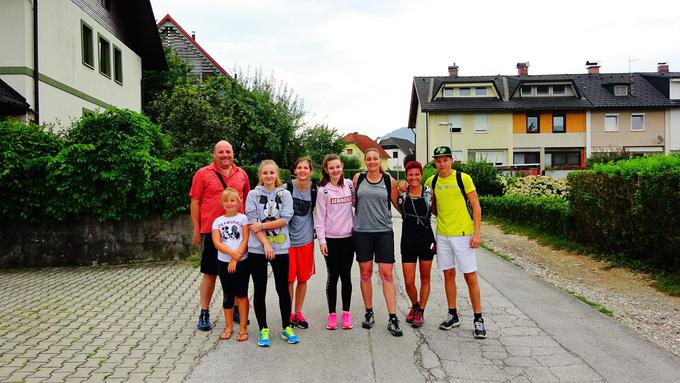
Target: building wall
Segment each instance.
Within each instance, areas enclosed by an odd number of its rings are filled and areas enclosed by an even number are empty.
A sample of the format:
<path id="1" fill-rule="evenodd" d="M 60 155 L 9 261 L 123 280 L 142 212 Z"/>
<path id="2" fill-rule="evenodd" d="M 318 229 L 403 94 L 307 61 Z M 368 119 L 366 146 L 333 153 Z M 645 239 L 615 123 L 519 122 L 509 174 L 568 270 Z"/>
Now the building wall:
<path id="1" fill-rule="evenodd" d="M 670 151 L 675 152 L 680 152 L 680 109 L 670 109 L 670 115 L 669 128 L 670 136 L 668 141 Z"/>
<path id="2" fill-rule="evenodd" d="M 390 156 L 386 162 L 387 169 L 394 170 L 398 168 L 402 170 L 404 169 L 404 164 L 403 162 L 406 155 L 401 149 L 396 148 L 384 149 Z M 394 151 L 397 151 L 398 157 L 393 159 L 392 155 Z"/>
<path id="3" fill-rule="evenodd" d="M 613 111 L 591 111 L 591 144 L 594 151 L 605 150 L 608 148 L 614 149 L 624 147 L 646 147 L 659 146 L 663 148 L 664 143 L 659 143 L 659 135 L 665 142 L 665 111 L 646 110 L 630 112 L 632 111 L 626 111 L 615 110 Z M 645 131 L 631 131 L 631 113 L 645 113 Z M 619 130 L 611 132 L 604 130 L 606 114 L 618 114 L 619 121 L 618 122 Z"/>
<path id="4" fill-rule="evenodd" d="M 62 128 L 69 127 L 64 123 L 82 116 L 83 109 L 105 108 L 112 105 L 137 111 L 141 111 L 141 58 L 104 27 L 98 23 L 82 9 L 70 0 L 53 0 L 40 2 L 39 21 L 40 123 L 61 123 Z M 33 90 L 33 71 L 32 4 L 22 0 L 3 0 L 3 11 L 0 17 L 0 26 L 11 29 L 0 34 L 0 45 L 4 47 L 7 41 L 15 38 L 16 33 L 23 35 L 22 41 L 13 45 L 21 44 L 23 48 L 4 50 L 0 62 L 0 76 L 26 98 L 32 109 L 35 105 Z M 85 22 L 93 29 L 94 45 L 94 69 L 83 64 L 82 53 L 81 22 Z M 99 34 L 109 41 L 112 77 L 108 78 L 99 72 L 98 41 Z M 113 80 L 113 46 L 122 51 L 123 81 L 122 85 Z M 8 27 L 4 24 L 9 19 Z"/>
<path id="5" fill-rule="evenodd" d="M 512 146 L 513 142 L 512 127 L 512 113 L 485 113 L 488 117 L 487 121 L 488 131 L 484 133 L 474 132 L 475 118 L 475 113 L 454 113 L 463 115 L 463 126 L 462 133 L 451 133 L 449 129 L 449 113 L 430 113 L 428 122 L 429 130 L 429 151 L 440 145 L 450 146 L 454 152 L 460 151 L 462 161 L 466 162 L 468 158 L 468 151 L 495 150 L 505 151 L 505 162 L 512 158 Z M 425 157 L 427 161 L 431 152 L 424 155 L 418 154 L 418 158 Z M 417 153 L 421 153 L 418 146 Z"/>
<path id="6" fill-rule="evenodd" d="M 427 119 L 427 115 L 421 111 L 421 107 L 419 102 L 416 118 L 415 127 L 416 136 L 415 140 L 416 152 L 416 159 L 423 164 L 427 163 L 429 161 L 430 151 L 434 149 L 429 147 L 426 141 L 427 139 L 427 130 L 426 125 Z"/>
<path id="7" fill-rule="evenodd" d="M 555 134 L 562 135 L 565 133 L 553 133 L 552 118 L 553 114 L 565 114 L 566 133 L 585 133 L 586 129 L 586 112 L 554 113 L 550 112 L 548 113 L 543 112 L 539 114 L 539 128 L 541 134 Z M 513 113 L 513 132 L 516 134 L 522 134 L 535 135 L 535 133 L 527 133 L 527 128 L 526 119 L 527 113 Z"/>

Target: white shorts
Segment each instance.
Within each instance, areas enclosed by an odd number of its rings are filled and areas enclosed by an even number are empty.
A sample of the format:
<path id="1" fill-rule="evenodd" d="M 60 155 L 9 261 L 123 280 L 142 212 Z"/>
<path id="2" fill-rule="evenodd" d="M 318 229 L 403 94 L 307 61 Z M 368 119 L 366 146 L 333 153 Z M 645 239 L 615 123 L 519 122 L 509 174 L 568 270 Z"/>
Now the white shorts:
<path id="1" fill-rule="evenodd" d="M 437 267 L 440 271 L 452 269 L 456 268 L 464 273 L 469 273 L 477 271 L 477 267 L 475 249 L 470 247 L 469 243 L 471 236 L 450 236 L 436 235 L 436 251 Z"/>

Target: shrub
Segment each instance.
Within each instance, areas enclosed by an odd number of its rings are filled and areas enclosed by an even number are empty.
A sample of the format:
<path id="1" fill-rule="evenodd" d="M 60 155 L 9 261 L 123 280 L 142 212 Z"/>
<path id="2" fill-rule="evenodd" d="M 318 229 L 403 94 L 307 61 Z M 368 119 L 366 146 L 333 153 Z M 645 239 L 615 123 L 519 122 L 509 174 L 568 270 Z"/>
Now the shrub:
<path id="1" fill-rule="evenodd" d="M 213 160 L 211 153 L 205 152 L 197 153 L 185 153 L 170 162 L 166 162 L 160 166 L 155 168 L 156 172 L 152 175 L 152 180 L 158 184 L 158 197 L 154 200 L 155 210 L 161 213 L 166 219 L 179 214 L 185 214 L 189 211 L 190 197 L 188 195 L 195 172 L 208 164 Z"/>
<path id="2" fill-rule="evenodd" d="M 162 154 L 165 144 L 165 138 L 158 127 L 141 114 L 125 110 L 110 110 L 106 112 L 85 117 L 67 134 L 67 146 L 57 155 L 50 160 L 48 166 L 49 176 L 47 184 L 55 190 L 55 200 L 48 208 L 49 213 L 61 220 L 69 216 L 91 215 L 101 221 L 110 219 L 117 220 L 125 218 L 141 218 L 149 215 L 153 210 L 156 186 L 152 180 L 152 175 L 158 173 L 164 165 L 162 160 L 155 157 Z"/>
<path id="3" fill-rule="evenodd" d="M 603 164 L 621 161 L 622 160 L 628 160 L 632 158 L 632 153 L 628 152 L 624 147 L 620 150 L 611 152 L 593 152 L 590 157 L 586 160 L 585 165 L 586 169 L 590 169 L 596 164 Z"/>
<path id="4" fill-rule="evenodd" d="M 484 214 L 488 214 L 495 217 L 506 219 L 520 223 L 528 223 L 548 232 L 569 238 L 574 225 L 574 215 L 569 202 L 563 198 L 555 197 L 536 197 L 521 195 L 507 195 L 503 196 L 480 196 L 480 203 Z"/>
<path id="5" fill-rule="evenodd" d="M 680 155 L 655 156 L 605 164 L 595 164 L 592 170 L 572 173 L 568 176 L 571 187 L 570 201 L 573 205 L 580 238 L 586 243 L 609 253 L 621 254 L 632 260 L 644 262 L 655 267 L 667 270 L 680 270 L 680 255 L 677 250 L 680 246 L 680 233 L 677 229 L 680 224 Z"/>
<path id="6" fill-rule="evenodd" d="M 465 173 L 471 176 L 478 195 L 503 195 L 503 186 L 500 181 L 497 169 L 492 164 L 483 162 L 473 162 L 465 163 L 455 162 L 453 168 L 457 171 Z M 428 162 L 423 169 L 423 177 L 421 182 L 424 184 L 426 180 L 435 175 L 437 171 L 433 162 Z"/>
<path id="7" fill-rule="evenodd" d="M 62 140 L 54 134 L 46 131 L 41 126 L 27 125 L 15 120 L 0 121 L 0 186 L 0 215 L 3 221 L 11 221 L 18 218 L 26 220 L 36 220 L 42 216 L 52 194 L 46 185 L 47 172 L 46 170 L 50 157 L 59 152 L 63 146 Z"/>
<path id="8" fill-rule="evenodd" d="M 505 194 L 514 195 L 539 196 L 553 196 L 565 198 L 568 194 L 569 190 L 567 179 L 562 179 L 558 180 L 548 176 L 527 176 L 523 177 L 513 177 L 508 180 L 505 179 L 509 177 L 501 177 L 501 184 L 507 185 L 505 188 Z"/>
<path id="9" fill-rule="evenodd" d="M 341 160 L 343 163 L 343 167 L 346 169 L 359 169 L 363 166 L 362 165 L 361 161 L 357 157 L 341 154 L 340 156 Z"/>

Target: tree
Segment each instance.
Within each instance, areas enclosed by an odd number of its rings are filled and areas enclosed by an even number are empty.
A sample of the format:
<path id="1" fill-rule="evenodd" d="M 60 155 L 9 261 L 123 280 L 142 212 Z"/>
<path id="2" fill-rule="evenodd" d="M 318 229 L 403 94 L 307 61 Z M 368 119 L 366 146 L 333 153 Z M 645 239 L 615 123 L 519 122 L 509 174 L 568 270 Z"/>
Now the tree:
<path id="1" fill-rule="evenodd" d="M 302 144 L 305 155 L 310 157 L 314 164 L 321 165 L 326 154 L 333 153 L 339 154 L 344 149 L 345 145 L 342 136 L 338 133 L 336 129 L 330 128 L 325 124 L 315 124 L 314 126 L 306 128 L 299 133 L 298 140 Z"/>
<path id="2" fill-rule="evenodd" d="M 142 81 L 142 111 L 155 122 L 157 116 L 154 115 L 151 105 L 161 94 L 171 92 L 176 85 L 185 83 L 192 69 L 191 64 L 182 59 L 172 48 L 168 47 L 165 50 L 166 60 L 168 64 L 168 70 L 164 71 L 144 71 Z"/>
<path id="3" fill-rule="evenodd" d="M 211 151 L 215 142 L 222 139 L 229 140 L 237 154 L 237 159 L 246 164 L 254 164 L 265 158 L 272 158 L 283 168 L 291 166 L 297 156 L 302 154 L 301 146 L 295 142 L 298 116 L 292 115 L 285 105 L 272 102 L 270 94 L 246 89 L 235 81 L 221 77 L 214 77 L 204 81 L 193 81 L 176 85 L 171 93 L 163 93 L 152 103 L 151 108 L 156 115 L 163 131 L 171 137 L 169 155 L 174 156 L 189 152 L 200 152 Z"/>

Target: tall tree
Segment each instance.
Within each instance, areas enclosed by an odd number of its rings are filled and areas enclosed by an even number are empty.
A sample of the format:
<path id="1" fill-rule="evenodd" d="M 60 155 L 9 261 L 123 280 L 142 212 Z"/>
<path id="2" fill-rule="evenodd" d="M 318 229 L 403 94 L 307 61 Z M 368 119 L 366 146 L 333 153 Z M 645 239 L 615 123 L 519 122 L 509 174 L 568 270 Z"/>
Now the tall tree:
<path id="1" fill-rule="evenodd" d="M 168 70 L 164 71 L 144 71 L 142 79 L 142 111 L 155 122 L 157 117 L 151 107 L 151 105 L 161 94 L 171 92 L 175 86 L 186 82 L 192 69 L 191 64 L 182 59 L 172 48 L 168 47 L 165 50 L 166 60 L 168 64 Z"/>
<path id="2" fill-rule="evenodd" d="M 311 157 L 313 162 L 318 165 L 322 164 L 323 159 L 326 154 L 333 153 L 339 154 L 344 149 L 345 145 L 342 137 L 335 128 L 330 128 L 325 124 L 316 124 L 301 131 L 298 138 L 304 149 L 305 154 Z"/>

